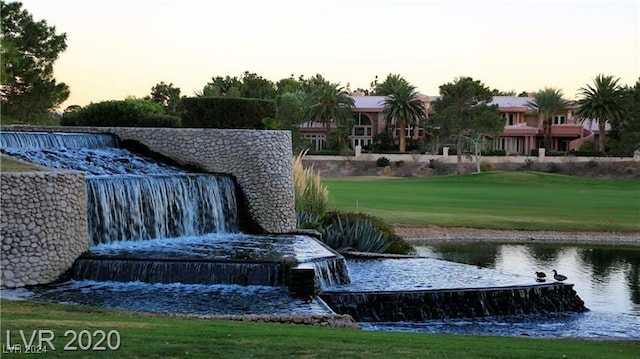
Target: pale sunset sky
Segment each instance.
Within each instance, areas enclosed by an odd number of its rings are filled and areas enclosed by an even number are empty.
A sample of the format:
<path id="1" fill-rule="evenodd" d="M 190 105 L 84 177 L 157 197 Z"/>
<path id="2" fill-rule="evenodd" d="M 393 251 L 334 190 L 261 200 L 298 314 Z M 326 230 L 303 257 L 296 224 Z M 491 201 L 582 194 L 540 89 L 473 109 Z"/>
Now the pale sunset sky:
<path id="1" fill-rule="evenodd" d="M 247 70 L 275 82 L 291 75 L 309 77 L 318 73 L 329 80 L 351 88 L 368 88 L 376 75 L 381 81 L 390 73 L 400 74 L 424 94 L 437 96 L 439 86 L 461 76 L 470 76 L 490 87 L 506 91 L 531 92 L 547 87 L 560 88 L 568 99 L 576 98 L 579 88 L 588 85 L 600 73 L 619 77 L 622 84 L 633 85 L 640 75 L 640 0 L 583 1 L 559 0 L 464 1 L 426 0 L 341 0 L 304 1 L 300 0 L 231 0 L 227 1 L 179 0 L 22 0 L 23 6 L 38 20 L 43 19 L 67 35 L 67 49 L 55 63 L 55 78 L 71 87 L 71 96 L 60 108 L 75 104 L 84 106 L 92 102 L 147 96 L 154 85 L 163 81 L 181 89 L 181 94 L 191 96 L 215 76 L 239 76 Z"/>

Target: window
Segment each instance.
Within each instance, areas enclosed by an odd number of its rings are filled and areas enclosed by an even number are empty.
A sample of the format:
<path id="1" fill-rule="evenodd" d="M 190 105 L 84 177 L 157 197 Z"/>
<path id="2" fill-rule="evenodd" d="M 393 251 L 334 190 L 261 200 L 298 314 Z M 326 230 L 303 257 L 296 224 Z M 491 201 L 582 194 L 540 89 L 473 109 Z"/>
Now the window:
<path id="1" fill-rule="evenodd" d="M 515 123 L 515 117 L 514 113 L 504 113 L 503 112 L 502 117 L 505 121 L 505 124 L 509 126 L 516 124 Z"/>
<path id="2" fill-rule="evenodd" d="M 364 113 L 355 113 L 353 117 L 354 117 L 354 123 L 351 134 L 350 138 L 353 146 L 365 146 L 373 144 L 372 127 L 372 123 L 368 115 Z"/>
<path id="3" fill-rule="evenodd" d="M 405 134 L 407 138 L 413 138 L 414 133 L 416 133 L 419 138 L 423 136 L 425 134 L 425 130 L 421 127 L 417 127 L 409 126 L 405 128 Z M 399 137 L 400 129 L 401 128 L 397 127 L 395 128 L 394 129 L 394 135 L 395 137 Z"/>
<path id="4" fill-rule="evenodd" d="M 311 142 L 315 150 L 318 151 L 324 148 L 325 146 L 326 138 L 324 134 L 303 134 L 303 138 L 308 141 Z"/>
<path id="5" fill-rule="evenodd" d="M 563 115 L 555 115 L 553 118 L 553 124 L 555 125 L 566 124 L 566 117 Z"/>
<path id="6" fill-rule="evenodd" d="M 524 137 L 501 137 L 494 141 L 494 149 L 505 150 L 507 154 L 522 154 L 524 149 Z"/>

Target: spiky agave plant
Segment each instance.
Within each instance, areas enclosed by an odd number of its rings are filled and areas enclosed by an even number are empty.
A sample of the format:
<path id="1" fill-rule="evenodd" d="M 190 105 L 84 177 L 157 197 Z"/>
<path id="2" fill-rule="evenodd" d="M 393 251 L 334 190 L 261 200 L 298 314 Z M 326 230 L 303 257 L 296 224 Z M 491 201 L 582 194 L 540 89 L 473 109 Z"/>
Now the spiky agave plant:
<path id="1" fill-rule="evenodd" d="M 373 224 L 368 219 L 359 217 L 344 217 L 338 216 L 332 216 L 328 223 L 326 221 L 323 231 L 323 241 L 332 248 L 340 252 L 349 251 L 353 251 L 377 253 L 383 253 L 388 249 L 391 244 L 385 237 L 383 232 L 375 228 Z"/>

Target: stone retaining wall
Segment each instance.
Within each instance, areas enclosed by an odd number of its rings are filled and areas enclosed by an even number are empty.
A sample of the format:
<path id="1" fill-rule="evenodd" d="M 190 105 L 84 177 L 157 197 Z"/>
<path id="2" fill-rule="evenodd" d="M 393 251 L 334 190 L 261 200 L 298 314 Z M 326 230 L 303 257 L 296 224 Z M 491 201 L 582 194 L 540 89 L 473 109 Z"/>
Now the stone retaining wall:
<path id="1" fill-rule="evenodd" d="M 277 314 L 263 315 L 249 314 L 247 315 L 176 315 L 179 317 L 224 320 L 251 322 L 280 323 L 285 324 L 293 324 L 328 327 L 339 328 L 361 329 L 360 325 L 349 315 L 331 314 L 301 315 Z"/>
<path id="2" fill-rule="evenodd" d="M 288 233 L 295 230 L 294 186 L 293 181 L 291 135 L 289 131 L 238 130 L 212 129 L 153 128 L 93 127 L 17 126 L 2 126 L 2 131 L 65 132 L 98 133 L 113 134 L 121 140 L 131 140 L 136 141 L 147 147 L 152 151 L 170 158 L 184 165 L 194 165 L 208 172 L 229 174 L 234 176 L 247 202 L 248 212 L 254 222 L 266 233 Z"/>
<path id="3" fill-rule="evenodd" d="M 77 257 L 88 249 L 86 209 L 85 178 L 83 173 L 68 171 L 38 172 L 0 173 L 1 193 L 0 204 L 1 270 L 0 287 L 10 288 L 49 283 L 57 279 L 70 268 Z"/>

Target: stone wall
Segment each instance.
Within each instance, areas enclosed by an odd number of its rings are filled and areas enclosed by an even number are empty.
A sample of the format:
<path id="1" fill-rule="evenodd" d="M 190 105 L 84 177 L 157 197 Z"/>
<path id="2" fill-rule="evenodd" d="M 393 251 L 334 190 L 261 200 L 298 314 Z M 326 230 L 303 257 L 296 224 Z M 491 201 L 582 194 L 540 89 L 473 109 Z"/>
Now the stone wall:
<path id="1" fill-rule="evenodd" d="M 184 165 L 194 165 L 208 172 L 230 174 L 235 178 L 247 202 L 247 210 L 253 221 L 266 233 L 288 233 L 296 229 L 292 162 L 291 135 L 289 131 L 274 131 L 207 129 L 142 128 L 98 127 L 2 126 L 2 131 L 27 131 L 105 133 L 116 135 L 120 140 L 131 140 L 136 141 L 147 147 L 152 151 L 170 158 Z"/>
<path id="2" fill-rule="evenodd" d="M 0 287 L 10 288 L 49 283 L 57 279 L 70 268 L 77 257 L 88 249 L 87 232 L 85 182 L 85 178 L 83 173 L 69 171 L 39 172 L 0 173 L 1 193 L 0 204 L 1 272 Z"/>

